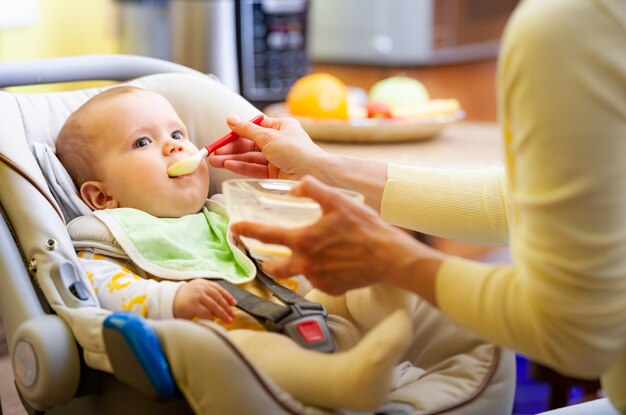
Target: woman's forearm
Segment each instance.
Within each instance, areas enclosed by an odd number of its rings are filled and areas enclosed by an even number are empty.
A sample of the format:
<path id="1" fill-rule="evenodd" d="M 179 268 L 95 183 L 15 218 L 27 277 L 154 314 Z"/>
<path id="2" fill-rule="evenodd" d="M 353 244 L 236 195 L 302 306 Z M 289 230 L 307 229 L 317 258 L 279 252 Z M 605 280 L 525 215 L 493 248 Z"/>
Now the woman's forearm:
<path id="1" fill-rule="evenodd" d="M 439 269 L 446 258 L 445 254 L 418 242 L 414 238 L 407 234 L 394 229 L 397 235 L 386 244 L 387 251 L 387 262 L 390 267 L 390 271 L 385 273 L 386 281 L 394 285 L 415 293 L 433 305 L 438 307 L 436 288 Z"/>
<path id="2" fill-rule="evenodd" d="M 315 163 L 313 175 L 327 184 L 336 187 L 344 188 L 356 191 L 364 195 L 366 203 L 380 213 L 381 202 L 384 189 L 387 179 L 387 164 L 376 161 L 358 159 L 344 156 L 330 155 L 322 162 Z"/>
<path id="3" fill-rule="evenodd" d="M 416 241 L 409 235 L 396 229 L 389 227 L 383 229 L 381 233 L 390 233 L 380 239 L 386 241 L 378 249 L 387 253 L 388 258 L 386 262 L 391 268 L 384 271 L 388 282 L 417 294 L 433 305 L 437 306 L 435 289 L 437 273 L 446 256 L 439 252 Z M 330 155 L 322 162 L 315 163 L 315 176 L 329 185 L 358 191 L 364 195 L 366 203 L 380 213 L 382 197 L 387 180 L 387 164 L 377 161 L 365 160 L 342 156 Z"/>

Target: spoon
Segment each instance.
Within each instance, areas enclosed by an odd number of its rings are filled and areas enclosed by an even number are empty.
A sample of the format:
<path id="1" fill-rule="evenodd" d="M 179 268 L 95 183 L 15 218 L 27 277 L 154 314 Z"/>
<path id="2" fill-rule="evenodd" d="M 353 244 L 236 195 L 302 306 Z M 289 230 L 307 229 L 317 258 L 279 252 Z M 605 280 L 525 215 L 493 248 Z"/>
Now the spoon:
<path id="1" fill-rule="evenodd" d="M 232 131 L 231 132 L 201 149 L 197 154 L 177 162 L 167 168 L 167 173 L 169 177 L 175 177 L 189 174 L 194 172 L 198 167 L 202 159 L 209 156 L 211 153 L 240 137 Z M 264 115 L 260 114 L 249 121 L 259 126 L 264 119 Z"/>

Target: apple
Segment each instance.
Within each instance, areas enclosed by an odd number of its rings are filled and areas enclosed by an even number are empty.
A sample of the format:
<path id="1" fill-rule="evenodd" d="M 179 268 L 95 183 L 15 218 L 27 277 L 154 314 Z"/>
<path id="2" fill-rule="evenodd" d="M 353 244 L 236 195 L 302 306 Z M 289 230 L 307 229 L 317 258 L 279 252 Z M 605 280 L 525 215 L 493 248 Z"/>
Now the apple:
<path id="1" fill-rule="evenodd" d="M 394 76 L 382 80 L 373 85 L 369 93 L 369 102 L 377 102 L 386 104 L 391 110 L 392 115 L 397 110 L 417 107 L 429 101 L 430 99 L 428 92 L 422 83 L 415 79 L 405 76 Z"/>
<path id="2" fill-rule="evenodd" d="M 367 117 L 370 118 L 393 118 L 390 107 L 383 102 L 375 101 L 371 101 L 366 105 Z"/>

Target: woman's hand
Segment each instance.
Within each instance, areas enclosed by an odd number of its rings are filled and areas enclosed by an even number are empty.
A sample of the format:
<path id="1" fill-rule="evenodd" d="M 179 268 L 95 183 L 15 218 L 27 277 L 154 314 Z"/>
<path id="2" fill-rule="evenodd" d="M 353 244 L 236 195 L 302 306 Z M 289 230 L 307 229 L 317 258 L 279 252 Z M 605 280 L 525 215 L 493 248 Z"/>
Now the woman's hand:
<path id="1" fill-rule="evenodd" d="M 174 317 L 179 318 L 190 319 L 199 318 L 211 320 L 217 318 L 226 323 L 230 323 L 234 319 L 235 313 L 232 307 L 236 305 L 236 300 L 227 291 L 214 281 L 199 278 L 190 281 L 182 285 L 178 290 L 174 299 L 173 308 Z"/>
<path id="2" fill-rule="evenodd" d="M 266 178 L 279 179 L 298 180 L 307 175 L 313 176 L 319 180 L 330 185 L 354 190 L 364 195 L 367 204 L 379 210 L 384 187 L 387 177 L 387 164 L 379 162 L 339 156 L 327 153 L 315 144 L 302 128 L 298 121 L 292 118 L 265 118 L 260 126 L 241 120 L 238 116 L 230 115 L 228 119 L 229 127 L 241 137 L 217 150 L 209 160 L 212 167 L 225 168 L 237 174 L 262 179 Z"/>
<path id="3" fill-rule="evenodd" d="M 324 166 L 323 159 L 331 157 L 314 143 L 302 128 L 297 120 L 290 118 L 265 118 L 260 126 L 241 120 L 238 116 L 232 115 L 227 118 L 229 128 L 241 137 L 233 142 L 217 150 L 209 160 L 210 164 L 215 167 L 225 168 L 237 174 L 257 178 L 273 178 L 297 180 L 307 174 L 318 175 L 318 170 Z"/>
<path id="4" fill-rule="evenodd" d="M 309 197 L 317 200 L 325 214 L 312 226 L 290 229 L 250 222 L 240 222 L 232 225 L 232 233 L 258 239 L 264 242 L 285 245 L 292 249 L 292 254 L 289 258 L 263 261 L 263 269 L 276 278 L 283 278 L 298 274 L 306 275 L 315 287 L 334 295 L 341 294 L 348 290 L 384 281 L 390 282 L 417 293 L 434 304 L 434 279 L 443 255 L 421 244 L 406 233 L 385 223 L 373 209 L 353 201 L 343 194 L 311 178 L 306 178 L 292 191 L 296 195 Z"/>

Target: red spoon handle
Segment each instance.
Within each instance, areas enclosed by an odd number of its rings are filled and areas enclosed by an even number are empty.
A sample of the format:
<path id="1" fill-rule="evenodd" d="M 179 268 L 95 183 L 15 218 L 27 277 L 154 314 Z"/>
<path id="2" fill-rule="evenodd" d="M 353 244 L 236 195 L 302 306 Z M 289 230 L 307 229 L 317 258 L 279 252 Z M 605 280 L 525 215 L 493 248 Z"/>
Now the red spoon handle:
<path id="1" fill-rule="evenodd" d="M 238 135 L 231 131 L 231 132 L 222 137 L 215 141 L 205 147 L 208 152 L 207 156 L 218 149 L 236 139 L 240 137 Z M 264 118 L 264 114 L 260 114 L 249 121 L 255 124 L 260 125 Z"/>

